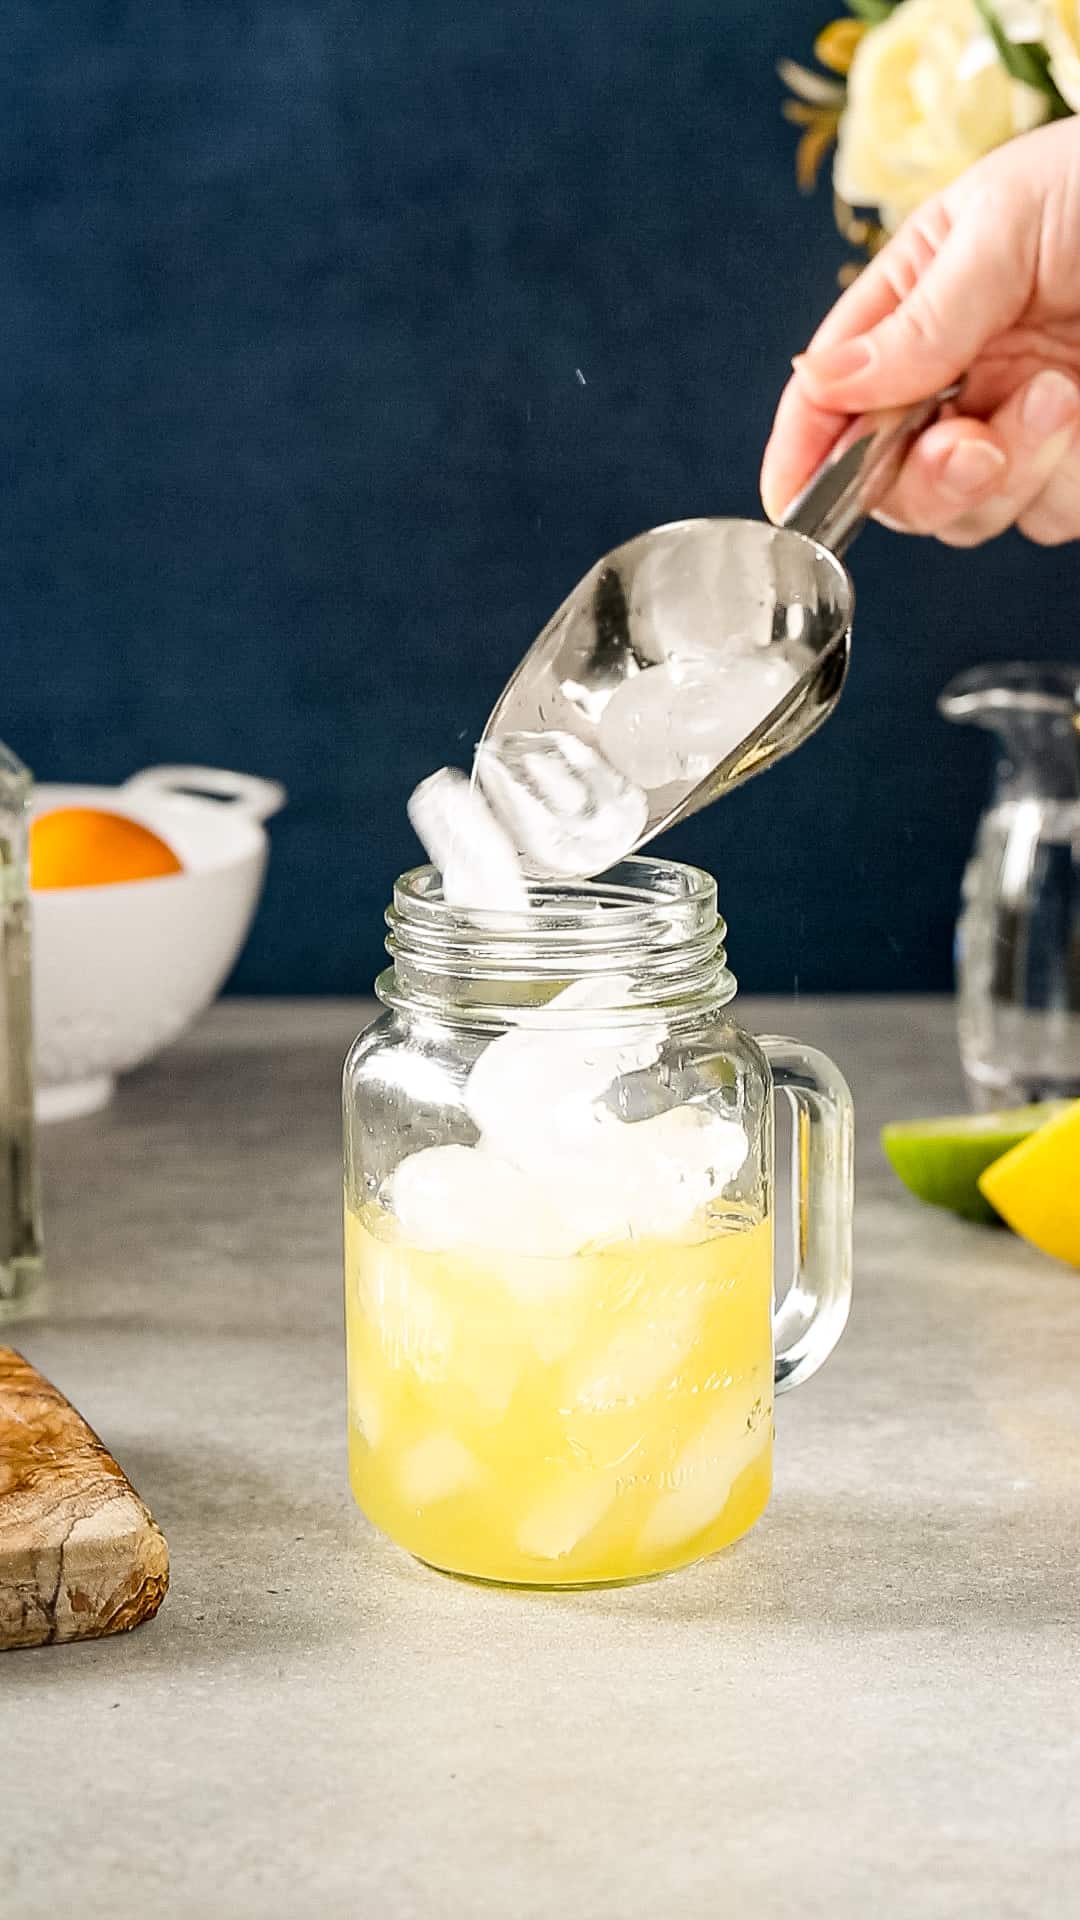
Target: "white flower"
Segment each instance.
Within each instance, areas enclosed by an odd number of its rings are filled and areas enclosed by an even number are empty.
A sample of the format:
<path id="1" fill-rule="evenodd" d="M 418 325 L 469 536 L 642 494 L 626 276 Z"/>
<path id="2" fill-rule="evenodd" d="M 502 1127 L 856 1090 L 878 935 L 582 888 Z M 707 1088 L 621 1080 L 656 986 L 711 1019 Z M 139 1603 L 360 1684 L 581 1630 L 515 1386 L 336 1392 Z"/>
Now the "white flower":
<path id="1" fill-rule="evenodd" d="M 1048 5 L 1052 5 L 1054 0 L 997 0 L 994 9 L 996 18 L 1009 39 L 1018 44 L 1043 42 L 1045 35 L 1045 17 Z"/>
<path id="2" fill-rule="evenodd" d="M 877 206 L 884 225 L 891 229 L 924 200 L 947 185 L 982 155 L 1045 118 L 1049 108 L 1045 95 L 1012 79 L 1004 70 L 973 0 L 903 0 L 885 20 L 870 29 L 858 44 L 849 76 L 847 103 L 840 126 L 834 178 L 838 195 L 852 206 Z M 1030 24 L 1031 0 L 1010 0 L 1016 11 L 1009 25 L 1019 36 Z M 1057 0 L 1058 6 L 1076 16 L 1080 0 Z"/>
<path id="3" fill-rule="evenodd" d="M 1080 0 L 1042 0 L 1046 18 L 1043 36 L 1051 58 L 1051 72 L 1056 85 L 1069 106 L 1076 112 L 1080 112 Z"/>

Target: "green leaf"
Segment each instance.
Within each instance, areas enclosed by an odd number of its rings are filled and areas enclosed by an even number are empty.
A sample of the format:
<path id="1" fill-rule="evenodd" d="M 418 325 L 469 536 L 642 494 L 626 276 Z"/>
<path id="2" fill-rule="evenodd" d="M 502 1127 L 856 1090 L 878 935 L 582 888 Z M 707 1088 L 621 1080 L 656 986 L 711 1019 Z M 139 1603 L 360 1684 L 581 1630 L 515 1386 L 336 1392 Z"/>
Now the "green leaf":
<path id="1" fill-rule="evenodd" d="M 1010 76 L 1047 96 L 1051 103 L 1053 117 L 1068 117 L 1071 111 L 1057 89 L 1050 72 L 1048 52 L 1041 44 L 1013 42 L 1007 35 L 990 0 L 975 0 L 976 7 L 993 40 L 999 57 Z"/>
<path id="2" fill-rule="evenodd" d="M 846 0 L 850 12 L 871 23 L 878 23 L 889 17 L 897 0 Z"/>

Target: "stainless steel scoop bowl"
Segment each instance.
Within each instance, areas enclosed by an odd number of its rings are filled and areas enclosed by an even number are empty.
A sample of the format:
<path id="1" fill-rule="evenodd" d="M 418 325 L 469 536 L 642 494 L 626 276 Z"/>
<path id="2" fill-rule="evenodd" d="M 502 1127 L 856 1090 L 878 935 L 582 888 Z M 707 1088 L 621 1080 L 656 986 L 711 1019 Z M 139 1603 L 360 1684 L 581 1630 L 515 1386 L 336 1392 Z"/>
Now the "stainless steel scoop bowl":
<path id="1" fill-rule="evenodd" d="M 912 408 L 865 417 L 852 423 L 778 526 L 746 519 L 695 518 L 652 529 L 613 551 L 595 565 L 564 602 L 526 655 L 494 707 L 480 745 L 493 748 L 509 734 L 568 733 L 597 749 L 599 722 L 608 702 L 623 680 L 665 660 L 678 640 L 706 659 L 786 659 L 798 676 L 782 698 L 704 778 L 673 781 L 647 792 L 648 816 L 637 847 L 793 751 L 823 723 L 839 700 L 849 663 L 855 588 L 840 557 L 892 484 L 911 442 L 956 392 L 954 388 Z"/>

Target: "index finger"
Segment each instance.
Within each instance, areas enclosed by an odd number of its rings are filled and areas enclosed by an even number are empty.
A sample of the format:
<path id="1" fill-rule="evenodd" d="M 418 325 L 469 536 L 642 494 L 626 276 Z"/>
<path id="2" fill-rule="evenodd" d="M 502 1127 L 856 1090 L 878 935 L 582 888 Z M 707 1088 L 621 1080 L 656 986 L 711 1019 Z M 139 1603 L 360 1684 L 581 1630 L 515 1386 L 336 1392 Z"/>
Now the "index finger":
<path id="1" fill-rule="evenodd" d="M 778 523 L 784 511 L 835 443 L 848 420 L 848 415 L 821 408 L 807 396 L 796 375 L 792 376 L 784 390 L 778 406 L 772 431 L 764 453 L 760 479 L 761 497 L 767 516 Z"/>
<path id="2" fill-rule="evenodd" d="M 776 521 L 835 443 L 851 415 L 822 408 L 811 400 L 801 387 L 797 375 L 790 379 L 780 400 L 763 460 L 760 484 L 762 500 L 769 518 Z M 901 247 L 910 248 L 910 234 L 903 233 L 888 243 L 830 309 L 808 345 L 814 352 L 856 337 L 875 326 L 902 302 Z"/>
<path id="3" fill-rule="evenodd" d="M 901 303 L 904 296 L 903 281 L 913 282 L 918 276 L 914 268 L 905 275 L 901 263 L 910 258 L 915 242 L 915 227 L 911 225 L 900 230 L 863 269 L 829 310 L 809 342 L 807 351 L 818 351 L 856 337 L 876 326 Z"/>

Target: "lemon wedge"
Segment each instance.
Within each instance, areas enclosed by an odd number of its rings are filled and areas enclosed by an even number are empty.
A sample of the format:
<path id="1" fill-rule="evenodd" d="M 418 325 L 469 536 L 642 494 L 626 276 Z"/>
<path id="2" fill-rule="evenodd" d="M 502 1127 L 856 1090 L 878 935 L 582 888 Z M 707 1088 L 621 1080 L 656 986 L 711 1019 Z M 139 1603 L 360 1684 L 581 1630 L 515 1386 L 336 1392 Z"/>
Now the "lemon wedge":
<path id="1" fill-rule="evenodd" d="M 1074 1101 L 1055 1117 L 984 1170 L 977 1183 L 983 1196 L 1014 1231 L 1043 1252 L 1080 1268 L 1080 1101 Z"/>

